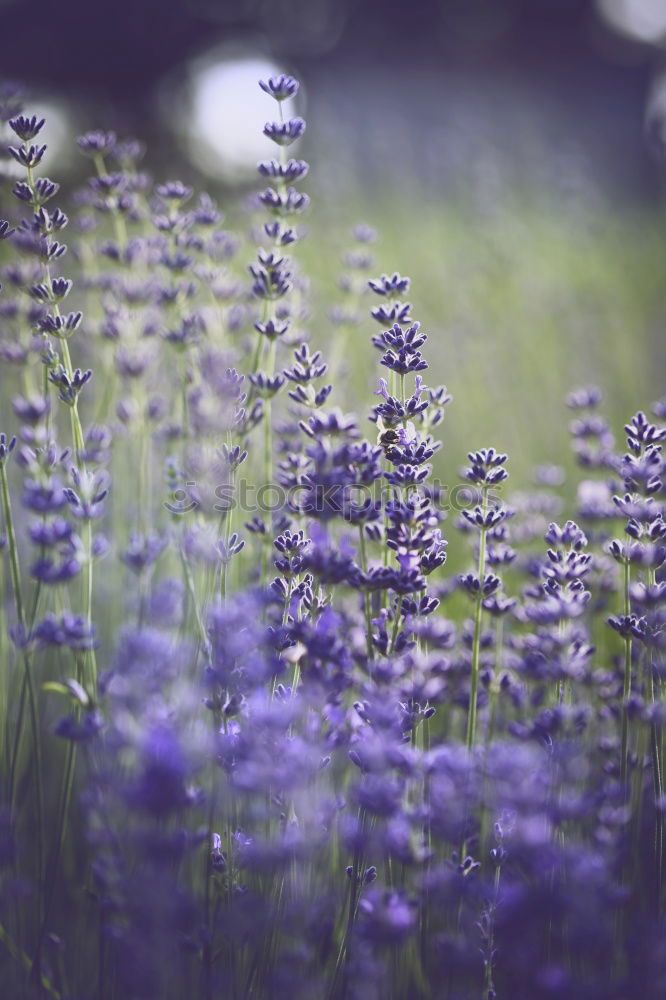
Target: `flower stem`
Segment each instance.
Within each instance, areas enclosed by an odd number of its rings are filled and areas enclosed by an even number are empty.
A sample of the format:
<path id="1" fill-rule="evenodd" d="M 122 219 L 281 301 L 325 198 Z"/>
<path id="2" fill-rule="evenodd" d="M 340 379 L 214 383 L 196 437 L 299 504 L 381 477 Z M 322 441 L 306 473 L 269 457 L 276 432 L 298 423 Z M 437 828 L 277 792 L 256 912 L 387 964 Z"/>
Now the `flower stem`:
<path id="1" fill-rule="evenodd" d="M 657 805 L 655 816 L 656 903 L 658 914 L 661 910 L 664 857 L 664 824 L 662 808 L 663 798 L 662 741 L 662 729 L 658 722 L 652 721 L 650 727 L 650 737 L 652 761 L 654 792 Z M 656 686 L 659 682 L 656 676 L 652 658 L 648 657 L 647 667 L 649 672 L 648 683 L 650 702 L 655 710 L 658 702 Z M 652 568 L 648 573 L 648 582 L 650 586 L 655 587 L 655 572 Z"/>
<path id="2" fill-rule="evenodd" d="M 470 696 L 467 722 L 466 741 L 468 751 L 473 748 L 475 741 L 477 717 L 477 700 L 483 603 L 483 584 L 485 572 L 486 544 L 486 527 L 481 527 L 480 534 L 478 568 L 479 591 L 476 599 L 475 608 L 471 671 Z M 482 490 L 482 512 L 484 519 L 487 512 L 487 495 L 488 487 L 484 486 Z"/>
<path id="3" fill-rule="evenodd" d="M 629 734 L 628 729 L 629 721 L 627 704 L 631 691 L 632 647 L 632 641 L 630 636 L 626 636 L 624 640 L 625 647 L 623 693 L 621 729 L 621 783 L 624 788 L 627 780 L 628 764 L 628 740 Z M 626 557 L 624 561 L 623 578 L 624 602 L 624 615 L 628 616 L 630 612 L 630 597 L 629 593 L 630 579 L 630 566 L 629 561 Z"/>
<path id="4" fill-rule="evenodd" d="M 39 893 L 38 918 L 41 918 L 41 891 L 44 867 L 43 822 L 44 811 L 41 760 L 41 746 L 37 703 L 29 653 L 25 649 L 23 653 L 25 687 L 27 691 L 32 742 L 32 752 L 35 770 L 35 786 L 37 841 L 37 864 Z M 0 462 L 0 486 L 10 562 L 10 569 L 18 623 L 24 639 L 26 623 L 22 594 L 18 553 L 5 464 Z M 19 713 L 8 777 L 8 801 L 13 808 L 16 789 L 16 773 L 23 726 L 23 711 L 24 699 L 21 698 Z"/>
<path id="5" fill-rule="evenodd" d="M 369 594 L 364 590 L 363 597 L 364 611 L 366 626 L 366 639 L 368 656 L 372 658 L 373 651 L 372 638 L 372 627 L 370 605 Z M 367 557 L 364 530 L 364 524 L 359 524 L 359 550 L 362 570 L 365 573 L 367 569 Z"/>

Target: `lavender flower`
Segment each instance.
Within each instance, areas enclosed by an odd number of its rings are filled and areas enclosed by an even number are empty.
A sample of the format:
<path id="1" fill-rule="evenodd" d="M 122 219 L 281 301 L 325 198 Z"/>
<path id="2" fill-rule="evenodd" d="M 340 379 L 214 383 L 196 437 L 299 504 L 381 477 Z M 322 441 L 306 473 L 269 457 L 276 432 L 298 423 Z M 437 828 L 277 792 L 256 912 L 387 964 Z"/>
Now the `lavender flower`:
<path id="1" fill-rule="evenodd" d="M 261 83 L 280 118 L 264 130 L 276 153 L 258 163 L 262 191 L 251 200 L 256 254 L 248 272 L 235 257 L 246 237 L 229 230 L 215 201 L 185 182 L 147 176 L 142 143 L 97 130 L 78 139 L 94 175 L 61 209 L 52 203 L 58 184 L 37 174 L 45 161 L 40 118 L 23 112 L 19 90 L 0 86 L 0 117 L 12 132 L 16 223 L 1 222 L 3 401 L 15 435 L 0 434 L 0 657 L 5 664 L 0 701 L 0 881 L 6 902 L 0 924 L 7 995 L 61 995 L 93 982 L 98 993 L 177 1000 L 187 990 L 204 996 L 371 998 L 506 996 L 537 998 L 655 996 L 661 983 L 664 887 L 663 684 L 666 679 L 666 529 L 663 400 L 629 418 L 619 455 L 595 386 L 568 396 L 575 456 L 585 478 L 564 483 L 562 469 L 541 465 L 528 492 L 507 493 L 507 456 L 494 448 L 472 450 L 456 482 L 451 439 L 439 434 L 452 395 L 432 380 L 440 334 L 412 319 L 411 280 L 394 271 L 375 277 L 374 229 L 356 225 L 340 245 L 339 297 L 327 312 L 335 330 L 328 351 L 320 303 L 327 263 L 322 257 L 312 290 L 293 251 L 309 199 L 299 188 L 309 166 L 286 152 L 306 125 L 282 112 L 299 84 L 281 74 Z M 378 368 L 362 372 L 363 297 L 370 299 Z M 349 405 L 357 375 L 367 377 L 367 420 Z M 444 530 L 447 517 L 469 541 L 470 563 Z M 69 251 L 76 257 L 76 281 L 57 271 Z M 73 859 L 87 897 L 73 891 Z"/>
<path id="2" fill-rule="evenodd" d="M 277 122 L 267 123 L 264 127 L 263 132 L 265 136 L 280 146 L 288 146 L 302 136 L 306 127 L 305 121 L 302 118 L 296 117 L 285 122 L 275 123 Z"/>
<path id="3" fill-rule="evenodd" d="M 275 98 L 276 101 L 280 102 L 296 95 L 299 88 L 299 82 L 292 77 L 285 74 L 280 74 L 269 78 L 267 81 L 259 81 L 259 85 L 263 91 Z"/>

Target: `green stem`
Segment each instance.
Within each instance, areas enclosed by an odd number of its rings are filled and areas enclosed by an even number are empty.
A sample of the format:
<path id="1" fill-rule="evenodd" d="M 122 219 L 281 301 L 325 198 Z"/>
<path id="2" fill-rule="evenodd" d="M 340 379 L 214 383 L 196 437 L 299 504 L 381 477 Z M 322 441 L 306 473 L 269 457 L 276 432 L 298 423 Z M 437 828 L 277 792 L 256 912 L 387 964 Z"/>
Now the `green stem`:
<path id="1" fill-rule="evenodd" d="M 257 343 L 251 367 L 252 374 L 256 374 L 259 368 L 263 345 L 264 347 L 264 339 L 262 335 L 258 333 Z"/>
<path id="2" fill-rule="evenodd" d="M 121 250 L 127 245 L 127 231 L 123 214 L 119 211 L 118 206 L 111 201 L 110 212 L 113 222 L 116 240 L 118 244 L 118 249 Z M 104 159 L 102 155 L 98 153 L 94 158 L 94 163 L 98 176 L 101 177 L 107 173 Z"/>
<path id="3" fill-rule="evenodd" d="M 397 640 L 399 629 L 401 610 L 400 612 L 401 602 L 400 597 L 398 596 L 396 605 L 394 622 L 391 637 L 389 648 L 389 653 L 394 653 Z"/>
<path id="4" fill-rule="evenodd" d="M 265 400 L 264 425 L 264 485 L 269 486 L 271 482 L 272 472 L 272 413 L 271 402 L 270 398 Z M 275 340 L 271 340 L 268 352 L 267 374 L 269 378 L 272 376 L 275 364 L 276 346 Z M 269 555 L 265 547 L 262 553 L 262 584 L 267 585 Z"/>
<path id="5" fill-rule="evenodd" d="M 289 611 L 293 590 L 293 582 L 290 577 L 288 584 L 288 590 L 287 595 L 285 599 L 281 623 L 283 627 L 286 625 L 289 613 Z"/>
<path id="6" fill-rule="evenodd" d="M 42 390 L 45 401 L 48 401 L 49 397 L 49 389 L 50 385 L 48 377 L 49 369 L 46 364 L 43 367 L 43 377 Z M 45 426 L 47 441 L 50 437 L 51 414 L 49 409 L 46 414 L 45 421 Z"/>
<path id="7" fill-rule="evenodd" d="M 655 816 L 655 827 L 656 897 L 657 911 L 660 912 L 662 895 L 664 840 L 663 817 L 661 810 L 661 803 L 663 799 L 663 783 L 661 759 L 660 734 L 660 727 L 653 721 L 650 726 L 650 738 L 655 799 L 658 804 Z M 649 683 L 650 701 L 655 705 L 655 681 L 653 664 L 648 659 Z"/>
<path id="8" fill-rule="evenodd" d="M 75 399 L 69 408 L 75 459 L 78 466 L 82 464 L 81 454 L 84 450 L 84 440 L 81 422 L 78 410 L 78 399 Z M 73 368 L 68 343 L 65 338 L 61 338 L 62 350 L 64 364 L 68 377 L 72 378 Z M 53 308 L 54 315 L 59 315 L 59 310 L 56 303 Z"/>
<path id="9" fill-rule="evenodd" d="M 184 443 L 188 440 L 190 435 L 189 426 L 189 415 L 187 393 L 187 361 L 185 352 L 183 350 L 181 364 L 181 394 L 182 416 L 182 426 Z"/>
<path id="10" fill-rule="evenodd" d="M 489 921 L 487 947 L 486 950 L 487 954 L 484 960 L 484 984 L 482 996 L 482 1000 L 486 1000 L 489 996 L 494 995 L 493 968 L 494 934 L 494 923 L 499 895 L 499 890 L 501 869 L 499 865 L 496 867 L 493 890 L 493 900 L 489 907 Z"/>
<path id="11" fill-rule="evenodd" d="M 631 693 L 632 649 L 632 639 L 628 635 L 624 640 L 625 649 L 622 716 L 621 723 L 621 783 L 624 788 L 627 780 L 628 766 L 628 752 L 629 720 L 627 703 Z M 626 557 L 624 561 L 623 578 L 624 602 L 624 615 L 628 616 L 630 612 L 630 597 L 629 593 L 630 579 L 630 563 Z"/>
<path id="12" fill-rule="evenodd" d="M 194 581 L 190 566 L 182 546 L 180 550 L 181 561 L 187 589 L 191 599 L 196 620 L 203 646 L 207 649 L 209 645 L 208 635 L 201 614 L 198 603 Z"/>
<path id="13" fill-rule="evenodd" d="M 22 595 L 17 545 L 13 521 L 7 477 L 5 465 L 0 463 L 0 476 L 3 510 L 7 535 L 8 551 L 9 551 L 11 576 L 18 622 L 21 626 L 25 628 L 25 616 Z"/>
<path id="14" fill-rule="evenodd" d="M 89 518 L 86 523 L 86 572 L 84 582 L 84 615 L 89 627 L 92 625 L 92 598 L 93 576 L 92 523 Z M 69 406 L 74 450 L 74 458 L 79 469 L 85 465 L 83 456 L 85 448 L 83 431 L 78 409 L 78 398 Z M 90 671 L 89 681 L 92 694 L 96 693 L 97 674 L 96 655 L 93 647 L 87 654 Z M 68 374 L 71 378 L 73 368 L 67 340 L 62 338 L 63 357 Z M 54 313 L 59 314 L 58 305 L 54 304 Z"/>
<path id="15" fill-rule="evenodd" d="M 0 926 L 0 943 L 2 943 L 9 954 L 18 964 L 22 965 L 28 974 L 32 968 L 32 962 L 30 958 L 14 941 L 1 923 Z M 50 980 L 43 974 L 39 978 L 39 985 L 55 1000 L 61 1000 L 61 994 Z"/>
<path id="16" fill-rule="evenodd" d="M 497 714 L 499 690 L 499 675 L 501 668 L 502 660 L 503 638 L 503 620 L 500 616 L 497 621 L 495 643 L 495 667 L 491 683 L 490 696 L 490 708 L 489 719 L 486 734 L 486 747 L 490 746 L 494 737 L 497 719 Z"/>
<path id="17" fill-rule="evenodd" d="M 217 797 L 217 768 L 213 766 L 211 774 L 211 784 L 208 817 L 207 840 L 204 870 L 204 923 L 209 933 L 208 940 L 204 947 L 203 954 L 205 993 L 207 1000 L 213 996 L 212 983 L 212 959 L 213 939 L 211 919 L 211 900 L 210 896 L 211 880 L 213 874 L 212 861 L 212 839 L 214 828 Z M 220 712 L 216 710 L 212 714 L 213 735 L 216 735 L 220 727 Z M 226 718 L 224 724 L 226 732 Z M 231 856 L 229 852 L 228 863 Z"/>
<path id="18" fill-rule="evenodd" d="M 655 799 L 658 804 L 655 817 L 655 850 L 656 872 L 656 895 L 657 913 L 661 911 L 664 856 L 664 823 L 660 805 L 663 800 L 662 745 L 662 729 L 656 722 L 652 722 L 650 727 L 653 776 Z M 654 709 L 656 708 L 657 698 L 655 683 L 659 683 L 655 675 L 654 667 L 650 657 L 648 657 L 649 687 L 650 700 Z M 655 570 L 651 568 L 648 572 L 648 584 L 653 587 L 655 583 Z"/>
<path id="19" fill-rule="evenodd" d="M 41 916 L 41 891 L 44 863 L 43 826 L 43 790 L 41 766 L 41 744 L 38 717 L 38 709 L 29 654 L 25 650 L 23 654 L 24 670 L 23 680 L 27 691 L 32 741 L 32 750 L 35 768 L 35 781 L 37 840 L 38 846 L 37 855 L 39 898 L 38 912 Z M 0 464 L 0 487 L 10 563 L 11 576 L 18 624 L 25 633 L 26 622 L 22 594 L 18 553 L 5 464 Z M 16 771 L 23 727 L 23 714 L 24 698 L 21 699 L 12 756 L 9 768 L 9 781 L 8 798 L 12 808 L 16 789 Z"/>
<path id="20" fill-rule="evenodd" d="M 470 695 L 467 724 L 466 738 L 467 748 L 471 751 L 475 742 L 477 715 L 477 701 L 482 620 L 483 600 L 483 584 L 485 572 L 486 542 L 486 528 L 482 526 L 480 534 L 478 568 L 479 591 L 476 600 L 475 609 L 471 672 Z M 482 512 L 484 519 L 487 512 L 487 495 L 488 487 L 484 486 L 482 492 Z"/>
<path id="21" fill-rule="evenodd" d="M 86 522 L 86 544 L 87 554 L 85 588 L 85 601 L 84 612 L 87 623 L 90 629 L 92 626 L 92 609 L 93 575 L 92 530 L 92 520 L 89 518 Z M 97 671 L 96 656 L 94 648 L 90 648 L 88 655 L 88 659 L 90 668 L 90 676 L 89 681 L 91 694 L 95 697 L 97 686 Z"/>
<path id="22" fill-rule="evenodd" d="M 227 552 L 232 531 L 233 506 L 235 485 L 233 471 L 230 475 L 231 497 L 230 501 L 231 505 L 225 514 L 224 538 L 225 550 Z M 221 597 L 224 602 L 227 596 L 227 585 L 228 563 L 225 559 L 223 562 L 221 573 Z"/>
<path id="23" fill-rule="evenodd" d="M 372 633 L 372 626 L 369 594 L 365 590 L 363 596 L 365 623 L 366 621 L 366 639 L 368 656 L 371 660 L 373 654 Z M 361 566 L 364 573 L 367 571 L 367 557 L 364 530 L 364 524 L 359 524 L 359 547 Z"/>
<path id="24" fill-rule="evenodd" d="M 364 865 L 362 850 L 359 845 L 365 833 L 366 818 L 365 809 L 360 809 L 359 814 L 360 836 L 355 844 L 350 883 L 346 924 L 336 961 L 331 986 L 330 1000 L 337 1000 L 337 998 L 346 996 L 346 961 L 348 954 L 348 949 L 362 887 L 360 883 Z M 337 986 L 342 973 L 343 981 L 341 985 L 341 991 L 337 993 Z"/>
<path id="25" fill-rule="evenodd" d="M 40 930 L 35 955 L 33 961 L 33 969 L 38 970 L 40 966 L 40 960 L 41 950 L 52 906 L 55 900 L 55 891 L 60 871 L 60 862 L 65 836 L 72 791 L 76 756 L 76 743 L 70 739 L 67 748 L 67 755 L 64 774 L 57 828 L 56 845 L 51 866 L 51 873 L 45 895 L 45 904 L 44 915 L 40 922 Z"/>

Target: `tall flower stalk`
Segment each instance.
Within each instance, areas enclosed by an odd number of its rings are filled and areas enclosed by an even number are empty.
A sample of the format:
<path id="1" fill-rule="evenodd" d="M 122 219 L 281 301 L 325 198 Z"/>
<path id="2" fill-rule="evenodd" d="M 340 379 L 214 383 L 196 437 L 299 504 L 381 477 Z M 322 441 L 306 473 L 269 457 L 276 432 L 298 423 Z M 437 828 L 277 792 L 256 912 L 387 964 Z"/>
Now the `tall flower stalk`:
<path id="1" fill-rule="evenodd" d="M 470 466 L 464 470 L 465 479 L 481 490 L 481 504 L 476 506 L 472 511 L 464 510 L 463 515 L 468 522 L 479 533 L 477 573 L 461 577 L 461 584 L 474 601 L 473 637 L 470 673 L 470 688 L 465 740 L 468 750 L 472 750 L 476 742 L 481 639 L 484 602 L 492 599 L 499 589 L 501 581 L 494 573 L 486 574 L 486 541 L 488 532 L 498 527 L 507 516 L 507 512 L 496 497 L 490 499 L 490 490 L 496 488 L 509 477 L 504 466 L 507 456 L 490 448 L 468 453 Z"/>
<path id="2" fill-rule="evenodd" d="M 289 259 L 284 254 L 284 250 L 298 241 L 299 233 L 292 220 L 308 208 L 309 198 L 292 186 L 308 173 L 308 165 L 305 161 L 287 158 L 287 150 L 305 131 L 305 121 L 299 117 L 285 119 L 283 108 L 285 102 L 297 94 L 300 84 L 292 77 L 282 74 L 260 82 L 261 89 L 275 100 L 280 120 L 266 123 L 263 132 L 278 148 L 278 157 L 260 162 L 257 171 L 270 185 L 258 195 L 259 202 L 272 218 L 263 225 L 263 234 L 270 242 L 270 248 L 258 250 L 256 263 L 249 267 L 253 279 L 252 294 L 262 305 L 261 318 L 254 324 L 259 336 L 252 365 L 251 378 L 254 394 L 263 398 L 264 410 L 263 482 L 270 485 L 273 477 L 272 399 L 284 383 L 283 377 L 275 374 L 278 339 L 284 337 L 290 326 L 290 311 L 285 306 L 285 298 L 293 288 L 293 275 Z M 266 578 L 267 568 L 264 548 L 262 579 Z"/>

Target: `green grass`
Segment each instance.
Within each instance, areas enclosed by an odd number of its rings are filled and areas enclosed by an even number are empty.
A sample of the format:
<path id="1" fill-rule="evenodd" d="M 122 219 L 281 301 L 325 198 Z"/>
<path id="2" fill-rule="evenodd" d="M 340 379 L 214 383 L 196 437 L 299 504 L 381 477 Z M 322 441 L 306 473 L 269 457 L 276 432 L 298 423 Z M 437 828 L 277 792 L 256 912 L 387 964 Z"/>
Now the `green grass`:
<path id="1" fill-rule="evenodd" d="M 330 216 L 318 197 L 311 219 L 312 237 L 297 249 L 305 271 L 312 275 L 318 300 L 333 301 L 337 294 L 335 283 L 341 267 L 334 252 L 325 257 L 312 250 L 325 244 L 340 251 L 349 244 L 349 225 L 361 219 L 377 227 L 381 238 L 374 248 L 378 270 L 397 270 L 412 277 L 413 317 L 421 321 L 430 338 L 427 347 L 429 384 L 445 383 L 453 397 L 442 432 L 443 448 L 438 459 L 438 474 L 452 479 L 470 447 L 493 445 L 509 453 L 513 485 L 526 486 L 535 463 L 558 463 L 573 471 L 567 429 L 569 414 L 564 402 L 567 392 L 576 385 L 597 382 L 605 393 L 604 409 L 618 435 L 627 418 L 665 393 L 666 245 L 663 221 L 659 214 L 558 214 L 517 199 L 490 214 L 445 203 L 429 204 L 399 195 L 345 208 L 343 225 L 339 213 Z M 377 325 L 369 319 L 349 335 L 348 380 L 335 388 L 333 400 L 346 409 L 369 408 L 376 385 L 378 355 L 368 342 Z M 335 329 L 319 310 L 309 323 L 315 343 L 329 354 Z M 368 295 L 366 309 L 376 304 Z"/>

